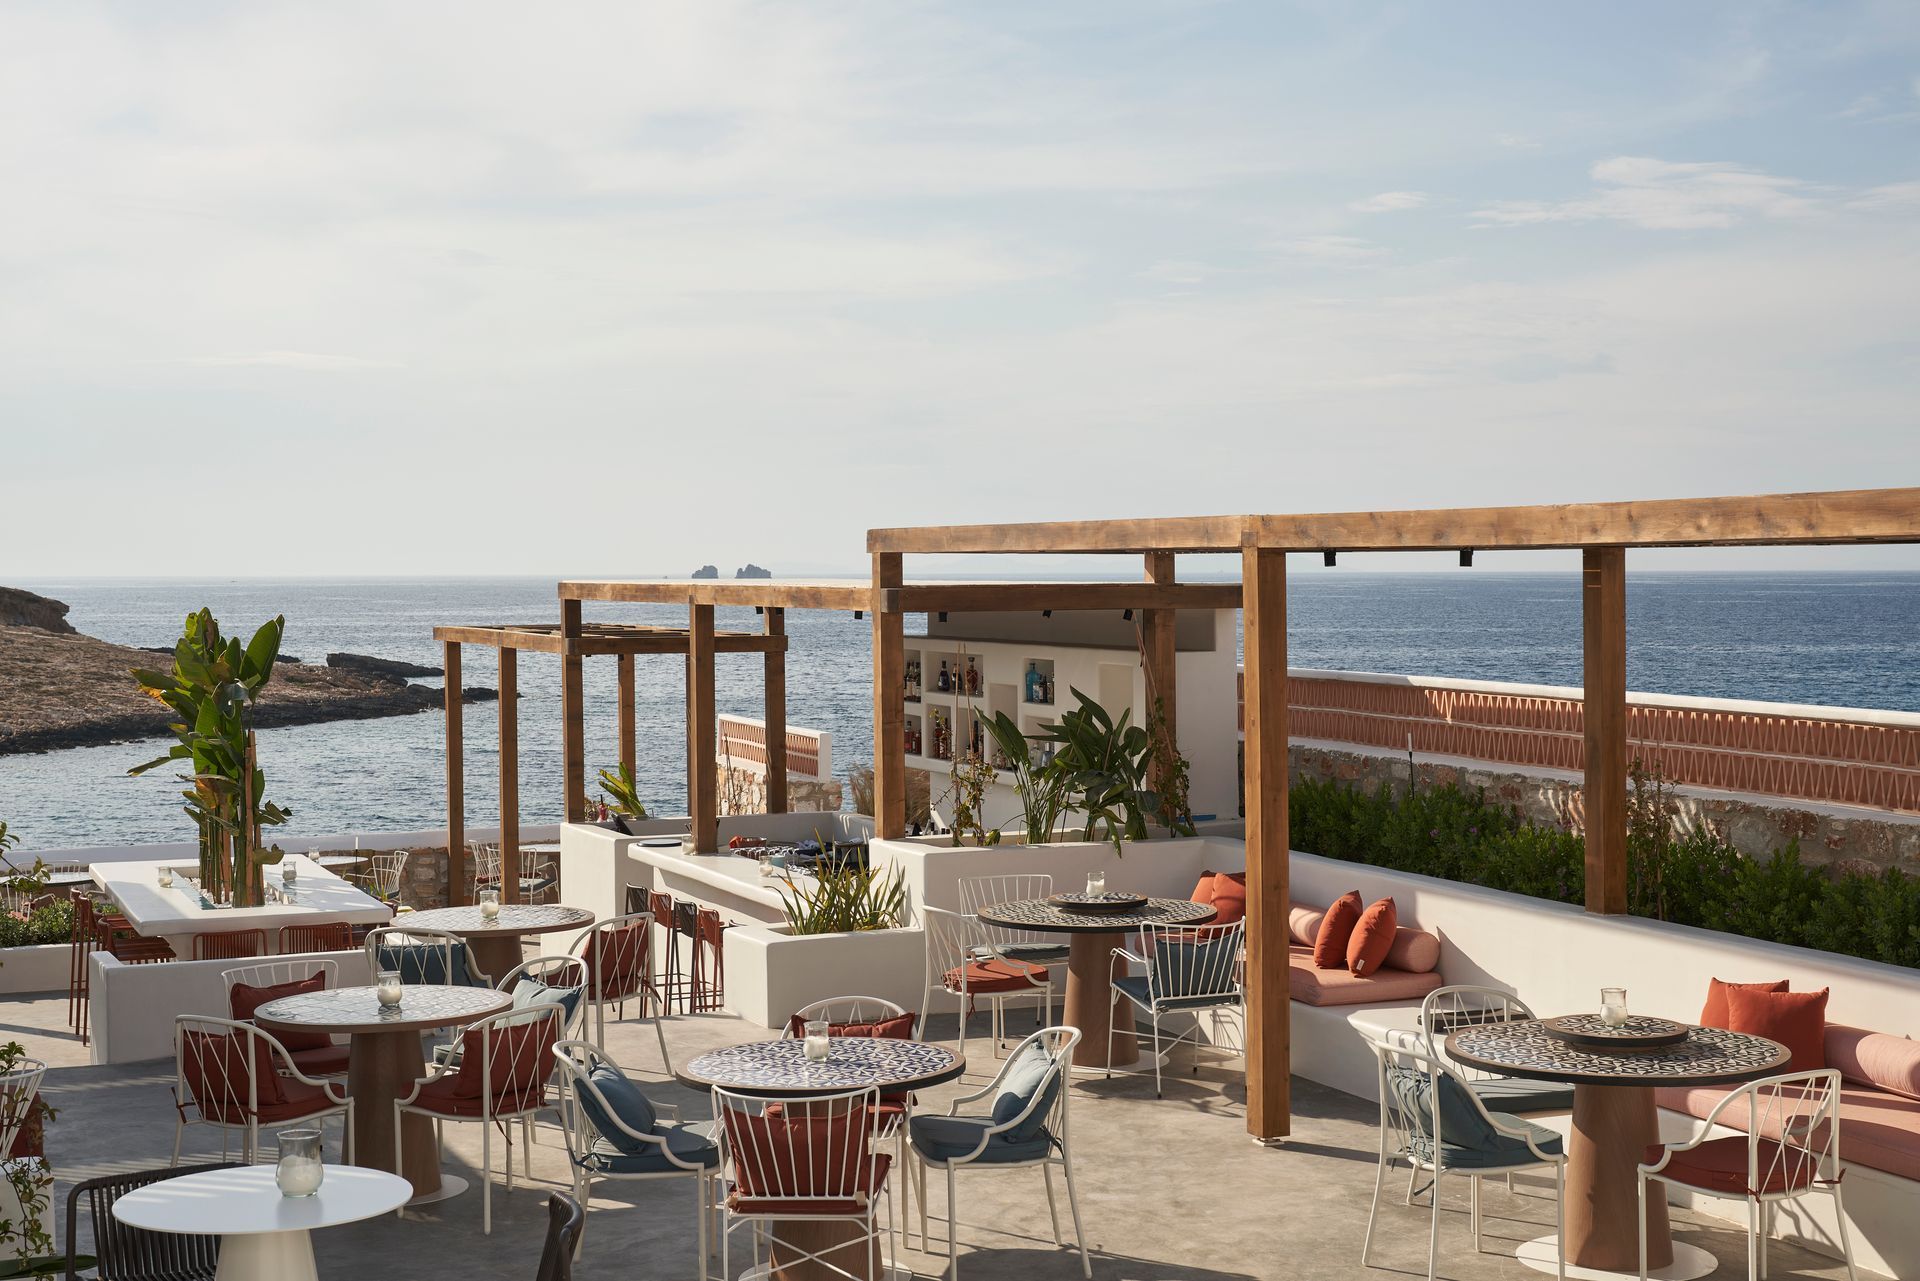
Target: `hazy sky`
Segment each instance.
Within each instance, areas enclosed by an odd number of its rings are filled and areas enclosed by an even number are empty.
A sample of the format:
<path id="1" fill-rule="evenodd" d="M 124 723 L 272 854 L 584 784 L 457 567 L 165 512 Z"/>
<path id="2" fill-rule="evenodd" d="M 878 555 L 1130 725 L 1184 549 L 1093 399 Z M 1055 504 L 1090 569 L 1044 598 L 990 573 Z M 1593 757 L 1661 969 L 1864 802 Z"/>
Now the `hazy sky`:
<path id="1" fill-rule="evenodd" d="M 862 568 L 869 525 L 1577 500 L 1909 484 L 1920 474 L 1920 7 L 1889 5 L 910 3 L 84 3 L 0 1 L 0 575 L 658 572 L 754 560 L 788 572 Z M 1920 553 L 1745 554 L 1738 565 L 1920 565 Z"/>

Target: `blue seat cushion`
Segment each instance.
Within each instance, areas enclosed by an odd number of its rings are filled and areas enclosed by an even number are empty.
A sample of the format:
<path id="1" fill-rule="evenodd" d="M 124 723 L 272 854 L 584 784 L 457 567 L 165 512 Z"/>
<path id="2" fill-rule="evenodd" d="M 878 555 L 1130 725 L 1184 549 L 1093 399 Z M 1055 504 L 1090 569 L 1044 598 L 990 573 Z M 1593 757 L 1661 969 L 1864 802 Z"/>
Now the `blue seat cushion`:
<path id="1" fill-rule="evenodd" d="M 1162 997 L 1160 1003 L 1161 1010 L 1186 1010 L 1233 1005 L 1239 1000 L 1239 993 L 1232 990 L 1181 997 Z M 1114 985 L 1136 1003 L 1145 1008 L 1153 1007 L 1148 976 L 1124 975 L 1114 978 Z"/>
<path id="2" fill-rule="evenodd" d="M 641 1150 L 636 1154 L 597 1143 L 579 1163 L 586 1168 L 606 1174 L 645 1174 L 683 1172 L 684 1168 L 668 1157 L 668 1150 L 681 1161 L 706 1168 L 717 1168 L 720 1160 L 719 1148 L 711 1138 L 684 1124 L 656 1125 L 651 1132 L 665 1141 L 664 1146 L 641 1142 L 623 1135 L 623 1139 L 637 1144 Z"/>
<path id="3" fill-rule="evenodd" d="M 1070 948 L 1066 945 L 1043 942 L 1017 942 L 991 947 L 978 947 L 970 950 L 977 957 L 986 957 L 996 953 L 1012 960 L 1039 965 L 1063 964 L 1069 958 Z"/>
<path id="4" fill-rule="evenodd" d="M 425 943 L 405 944 L 380 943 L 375 947 L 375 969 L 399 971 L 403 984 L 425 985 L 488 986 L 481 978 L 468 973 L 465 947 L 451 948 L 451 968 L 449 968 L 449 949 L 441 945 Z"/>
<path id="5" fill-rule="evenodd" d="M 930 1160 L 942 1163 L 969 1157 L 980 1144 L 983 1133 L 996 1123 L 989 1117 L 949 1117 L 916 1115 L 910 1118 L 910 1140 L 916 1151 Z M 1046 1156 L 1052 1145 L 1051 1135 L 1042 1126 L 1032 1136 L 1017 1140 L 1009 1138 L 1011 1131 L 989 1136 L 984 1149 L 972 1160 L 985 1164 L 1036 1161 Z"/>
<path id="6" fill-rule="evenodd" d="M 576 1091 L 582 1110 L 605 1143 L 627 1156 L 643 1156 L 654 1151 L 654 1146 L 622 1130 L 621 1126 L 641 1134 L 656 1132 L 657 1113 L 650 1100 L 635 1085 L 616 1069 L 603 1064 L 591 1069 L 586 1077 L 601 1097 L 596 1098 L 593 1090 L 580 1088 Z M 611 1117 L 618 1117 L 618 1125 Z"/>
<path id="7" fill-rule="evenodd" d="M 1468 1089 L 1485 1104 L 1489 1111 L 1517 1114 L 1548 1111 L 1569 1110 L 1573 1107 L 1574 1086 L 1569 1084 L 1504 1077 L 1467 1081 Z"/>
<path id="8" fill-rule="evenodd" d="M 1425 1071 L 1396 1066 L 1388 1068 L 1387 1084 L 1398 1106 L 1408 1115 L 1415 1132 L 1410 1136 L 1415 1156 L 1431 1161 L 1435 1111 L 1432 1095 L 1437 1082 L 1442 1164 L 1449 1168 L 1493 1169 L 1539 1163 L 1524 1139 L 1499 1132 L 1475 1104 L 1472 1094 L 1454 1076 L 1443 1074 L 1435 1078 Z M 1562 1137 L 1552 1131 L 1506 1113 L 1491 1113 L 1491 1122 L 1525 1131 L 1544 1153 L 1560 1154 Z"/>
<path id="9" fill-rule="evenodd" d="M 1061 1087 L 1062 1072 L 1056 1069 L 1055 1062 L 1039 1042 L 1029 1042 L 1016 1053 L 1005 1070 L 991 1109 L 992 1124 L 1006 1124 L 1022 1113 L 1030 1101 L 1037 1099 L 1037 1104 L 1016 1127 L 1005 1132 L 1009 1142 L 1020 1143 L 1031 1141 L 1042 1132 L 1049 1113 Z"/>
<path id="10" fill-rule="evenodd" d="M 551 985 L 529 975 L 522 975 L 516 982 L 512 994 L 513 1010 L 524 1010 L 545 1005 L 559 1005 L 562 1010 L 562 1022 L 564 1026 L 570 1026 L 584 994 L 584 988 L 580 986 Z"/>
<path id="11" fill-rule="evenodd" d="M 1541 1159 L 1535 1156 L 1522 1140 L 1502 1135 L 1498 1145 L 1488 1148 L 1464 1147 L 1448 1143 L 1443 1145 L 1442 1166 L 1449 1170 L 1469 1169 L 1486 1170 L 1539 1164 Z M 1562 1136 L 1552 1130 L 1531 1123 L 1513 1115 L 1494 1113 L 1495 1117 L 1503 1124 L 1520 1127 L 1530 1133 L 1541 1151 L 1550 1155 L 1561 1155 Z M 1431 1160 L 1431 1144 L 1415 1142 L 1415 1154 L 1426 1160 Z"/>

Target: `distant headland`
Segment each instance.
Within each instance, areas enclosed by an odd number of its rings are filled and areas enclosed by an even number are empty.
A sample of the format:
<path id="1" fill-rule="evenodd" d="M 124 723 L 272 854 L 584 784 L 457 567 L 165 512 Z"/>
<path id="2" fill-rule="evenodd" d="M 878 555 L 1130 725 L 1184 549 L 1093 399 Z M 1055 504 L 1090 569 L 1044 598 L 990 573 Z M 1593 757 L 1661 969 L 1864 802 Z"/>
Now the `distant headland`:
<path id="1" fill-rule="evenodd" d="M 733 579 L 770 579 L 774 576 L 771 571 L 754 563 L 750 562 L 734 571 Z M 693 571 L 690 577 L 697 580 L 706 580 L 717 579 L 721 576 L 718 567 L 713 564 L 706 564 Z"/>

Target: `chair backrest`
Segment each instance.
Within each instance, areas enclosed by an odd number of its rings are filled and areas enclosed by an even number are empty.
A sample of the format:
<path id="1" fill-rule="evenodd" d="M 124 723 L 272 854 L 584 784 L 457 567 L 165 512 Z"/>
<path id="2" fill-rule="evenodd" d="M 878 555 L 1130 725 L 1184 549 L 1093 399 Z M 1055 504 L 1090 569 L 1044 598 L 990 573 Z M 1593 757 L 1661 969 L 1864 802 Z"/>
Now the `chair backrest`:
<path id="1" fill-rule="evenodd" d="M 16 1136 L 32 1115 L 40 1084 L 46 1072 L 46 1063 L 36 1059 L 25 1059 L 7 1077 L 0 1081 L 0 1154 L 11 1153 Z"/>
<path id="2" fill-rule="evenodd" d="M 498 886 L 501 874 L 501 853 L 499 844 L 469 843 L 471 857 L 470 882 L 477 887 L 486 884 Z"/>
<path id="3" fill-rule="evenodd" d="M 254 987 L 270 987 L 306 980 L 317 974 L 325 975 L 324 988 L 331 989 L 338 987 L 338 962 L 326 959 L 308 959 L 304 960 L 275 961 L 223 970 L 220 975 L 224 986 L 229 995 L 238 983 Z"/>
<path id="4" fill-rule="evenodd" d="M 718 1125 L 723 1168 L 733 1189 L 729 1209 L 742 1216 L 784 1210 L 782 1217 L 816 1214 L 862 1214 L 879 1191 L 878 1154 L 871 1142 L 870 1110 L 880 1102 L 877 1087 L 834 1094 L 776 1101 L 713 1089 L 713 1109 Z"/>
<path id="5" fill-rule="evenodd" d="M 890 1019 L 912 1017 L 903 1007 L 881 998 L 866 996 L 839 996 L 816 1001 L 795 1012 L 790 1018 L 783 1032 L 783 1039 L 797 1039 L 802 1034 L 795 1029 L 808 1021 L 823 1020 L 832 1025 L 863 1024 L 878 1024 Z"/>
<path id="6" fill-rule="evenodd" d="M 279 1071 L 294 1068 L 290 1056 L 278 1040 L 250 1023 L 201 1015 L 180 1015 L 175 1019 L 176 1072 L 176 1097 L 181 1106 L 191 1103 L 208 1120 L 240 1125 L 258 1114 L 261 1107 L 285 1102 Z"/>
<path id="7" fill-rule="evenodd" d="M 554 1046 L 562 1039 L 564 1010 L 557 1004 L 501 1012 L 473 1022 L 461 1030 L 455 1097 L 488 1098 L 496 1103 L 507 1102 L 517 1107 L 544 1096 L 545 1086 L 554 1069 Z"/>
<path id="8" fill-rule="evenodd" d="M 1242 983 L 1242 956 L 1245 920 L 1224 925 L 1183 926 L 1173 925 L 1147 925 L 1141 930 L 1147 946 L 1149 996 L 1151 1001 L 1188 1000 L 1199 997 L 1220 997 L 1223 1003 L 1239 997 Z"/>
<path id="9" fill-rule="evenodd" d="M 1488 1150 L 1498 1148 L 1520 1149 L 1521 1140 L 1503 1137 L 1485 1106 L 1452 1065 L 1411 1045 L 1376 1039 L 1372 1043 L 1379 1066 L 1378 1086 L 1384 1144 L 1428 1166 L 1442 1159 L 1449 1149 Z"/>
<path id="10" fill-rule="evenodd" d="M 1068 1138 L 1069 1073 L 1072 1050 L 1082 1037 L 1079 1028 L 1055 1026 L 1034 1031 L 1009 1054 L 990 1085 L 973 1097 L 991 1097 L 994 1124 L 1006 1138 L 1031 1139 L 1044 1127 L 1062 1147 Z M 1035 1074 L 1033 1060 L 1036 1055 L 1044 1056 L 1043 1070 Z"/>
<path id="11" fill-rule="evenodd" d="M 459 986 L 493 986 L 492 981 L 480 968 L 465 940 L 459 935 L 429 928 L 390 926 L 369 931 L 363 947 L 375 977 L 383 970 L 398 970 L 404 984 L 441 984 Z"/>
<path id="12" fill-rule="evenodd" d="M 238 959 L 265 955 L 267 951 L 265 931 L 259 928 L 196 933 L 193 937 L 193 960 L 219 959 Z"/>
<path id="13" fill-rule="evenodd" d="M 574 939 L 568 950 L 578 954 L 586 966 L 588 978 L 587 999 L 595 1003 L 627 999 L 641 992 L 651 980 L 651 928 L 655 918 L 651 912 L 634 912 L 600 922 Z"/>
<path id="14" fill-rule="evenodd" d="M 372 883 L 379 897 L 387 901 L 396 901 L 400 896 L 405 869 L 410 858 L 410 850 L 396 850 L 375 853 L 370 857 Z"/>
<path id="15" fill-rule="evenodd" d="M 278 951 L 283 954 L 301 952 L 344 951 L 353 949 L 353 926 L 346 922 L 325 922 L 327 923 L 283 926 L 278 932 Z"/>
<path id="16" fill-rule="evenodd" d="M 919 910 L 927 941 L 927 987 L 944 986 L 944 975 L 970 960 L 970 951 L 983 943 L 977 919 L 972 916 L 930 906 L 922 905 Z"/>
<path id="17" fill-rule="evenodd" d="M 588 970 L 585 962 L 578 957 L 557 955 L 530 958 L 503 977 L 497 987 L 515 998 L 515 1009 L 523 1010 L 536 1004 L 547 1003 L 558 1005 L 563 1010 L 562 1035 L 570 1035 L 584 1015 L 588 985 Z M 523 980 L 538 987 L 528 987 L 526 995 L 520 991 Z"/>
<path id="18" fill-rule="evenodd" d="M 177 1234 L 130 1227 L 116 1219 L 112 1208 L 121 1195 L 158 1182 L 182 1176 L 239 1167 L 236 1162 L 218 1162 L 128 1172 L 94 1178 L 75 1184 L 68 1194 L 65 1239 L 70 1278 L 77 1274 L 72 1264 L 77 1258 L 78 1230 L 83 1214 L 91 1225 L 93 1246 L 101 1281 L 132 1281 L 136 1278 L 212 1278 L 216 1270 L 221 1238 L 216 1235 Z"/>
<path id="19" fill-rule="evenodd" d="M 1498 989 L 1479 985 L 1449 985 L 1434 990 L 1423 999 L 1419 1022 L 1420 1049 L 1429 1056 L 1444 1059 L 1444 1040 L 1451 1031 L 1461 1027 L 1529 1020 L 1535 1017 L 1531 1009 L 1515 995 Z M 1486 1079 L 1497 1074 L 1448 1061 L 1451 1071 L 1466 1080 Z"/>
<path id="20" fill-rule="evenodd" d="M 549 1220 L 541 1258 L 535 1281 L 571 1281 L 573 1275 L 572 1264 L 575 1248 L 585 1221 L 584 1209 L 578 1201 L 565 1193 L 553 1192 L 548 1199 Z"/>
<path id="21" fill-rule="evenodd" d="M 1723 1097 L 1702 1124 L 1709 1129 L 1721 1112 L 1746 1106 L 1748 1161 L 1747 1188 L 1801 1189 L 1813 1183 L 1833 1183 L 1840 1178 L 1838 1150 L 1840 1074 L 1835 1068 L 1772 1076 L 1742 1085 Z"/>
<path id="22" fill-rule="evenodd" d="M 1038 941 L 1057 941 L 1035 932 L 1004 927 L 977 920 L 979 909 L 997 904 L 1047 898 L 1053 893 L 1053 876 L 1042 873 L 1016 873 L 959 878 L 958 887 L 961 913 L 976 917 L 976 927 L 983 941 L 993 945 Z"/>

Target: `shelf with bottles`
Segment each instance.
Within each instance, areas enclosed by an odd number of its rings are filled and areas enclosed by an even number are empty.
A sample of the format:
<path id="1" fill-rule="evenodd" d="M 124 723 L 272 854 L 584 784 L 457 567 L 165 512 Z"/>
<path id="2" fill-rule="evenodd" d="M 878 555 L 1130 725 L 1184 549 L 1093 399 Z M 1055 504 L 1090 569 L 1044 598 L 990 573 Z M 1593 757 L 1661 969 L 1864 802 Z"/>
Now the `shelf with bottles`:
<path id="1" fill-rule="evenodd" d="M 1029 658 L 1026 663 L 1020 685 L 1022 705 L 1030 707 L 1051 707 L 1057 704 L 1057 691 L 1055 685 L 1055 664 L 1053 660 L 1042 658 Z"/>
<path id="2" fill-rule="evenodd" d="M 904 718 L 903 737 L 905 754 L 910 757 L 918 757 L 924 755 L 923 722 L 920 715 L 909 713 Z"/>
<path id="3" fill-rule="evenodd" d="M 917 704 L 922 701 L 923 677 L 922 650 L 917 649 L 908 649 L 904 651 L 903 675 L 903 698 L 907 704 Z"/>
<path id="4" fill-rule="evenodd" d="M 928 710 L 924 755 L 931 760 L 951 761 L 953 754 L 953 730 L 952 713 L 944 708 L 933 707 Z"/>
<path id="5" fill-rule="evenodd" d="M 926 650 L 924 654 L 923 678 L 921 693 L 923 700 L 929 696 L 947 700 L 982 697 L 985 689 L 986 664 L 983 656 L 976 652 Z"/>

